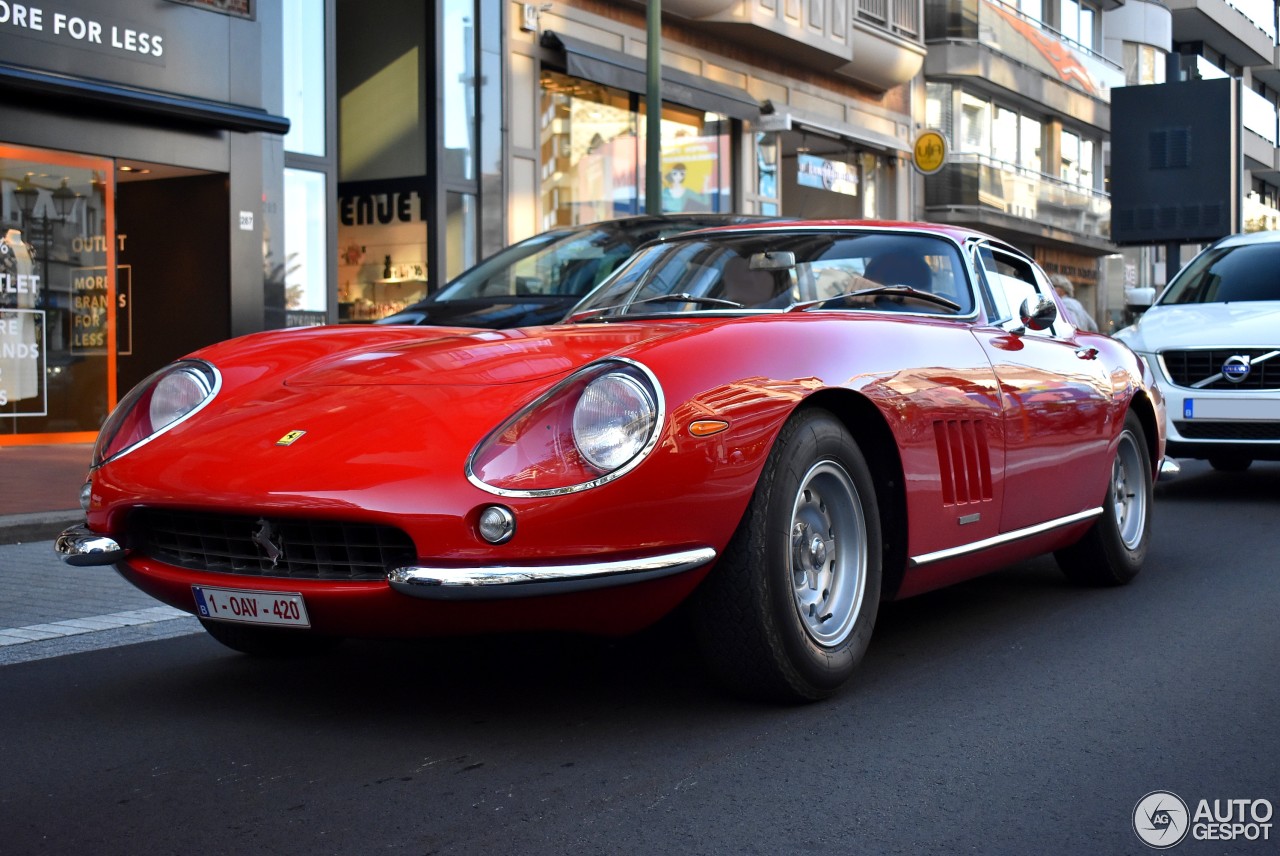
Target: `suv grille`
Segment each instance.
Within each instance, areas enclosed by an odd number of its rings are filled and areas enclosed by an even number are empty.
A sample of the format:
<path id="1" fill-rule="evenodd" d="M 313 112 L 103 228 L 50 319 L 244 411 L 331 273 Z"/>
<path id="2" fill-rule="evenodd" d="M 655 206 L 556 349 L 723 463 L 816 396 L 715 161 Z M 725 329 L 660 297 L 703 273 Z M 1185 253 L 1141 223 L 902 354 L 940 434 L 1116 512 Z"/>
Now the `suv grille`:
<path id="1" fill-rule="evenodd" d="M 167 564 L 194 570 L 264 577 L 335 581 L 383 580 L 390 569 L 415 562 L 416 550 L 409 536 L 397 528 L 375 524 L 281 519 L 144 509 L 133 512 L 128 523 L 133 551 Z M 272 551 L 279 551 L 275 562 L 269 557 Z"/>
<path id="2" fill-rule="evenodd" d="M 1175 421 L 1174 425 L 1183 437 L 1189 439 L 1257 441 L 1271 441 L 1280 440 L 1280 423 L 1255 421 L 1226 422 L 1218 421 Z"/>
<path id="3" fill-rule="evenodd" d="M 1243 349 L 1218 349 L 1166 351 L 1161 353 L 1161 358 L 1169 376 L 1176 386 L 1189 387 L 1212 376 L 1221 374 L 1223 363 L 1232 356 L 1248 356 L 1252 362 L 1250 375 L 1238 384 L 1221 377 L 1209 384 L 1196 388 L 1212 390 L 1263 390 L 1280 389 L 1280 348 L 1247 348 Z M 1270 356 L 1265 360 L 1257 360 Z"/>

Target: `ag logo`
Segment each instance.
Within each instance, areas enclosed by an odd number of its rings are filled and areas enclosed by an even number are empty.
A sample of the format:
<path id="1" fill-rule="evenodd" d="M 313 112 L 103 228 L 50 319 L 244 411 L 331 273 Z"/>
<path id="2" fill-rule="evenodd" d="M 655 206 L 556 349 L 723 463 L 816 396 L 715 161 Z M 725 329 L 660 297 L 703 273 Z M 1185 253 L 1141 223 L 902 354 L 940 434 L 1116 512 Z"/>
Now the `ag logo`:
<path id="1" fill-rule="evenodd" d="M 1166 791 L 1153 791 L 1145 796 L 1136 804 L 1133 814 L 1133 829 L 1144 844 L 1156 849 L 1167 849 L 1179 844 L 1185 837 L 1189 828 L 1190 818 L 1186 803 L 1174 793 Z"/>

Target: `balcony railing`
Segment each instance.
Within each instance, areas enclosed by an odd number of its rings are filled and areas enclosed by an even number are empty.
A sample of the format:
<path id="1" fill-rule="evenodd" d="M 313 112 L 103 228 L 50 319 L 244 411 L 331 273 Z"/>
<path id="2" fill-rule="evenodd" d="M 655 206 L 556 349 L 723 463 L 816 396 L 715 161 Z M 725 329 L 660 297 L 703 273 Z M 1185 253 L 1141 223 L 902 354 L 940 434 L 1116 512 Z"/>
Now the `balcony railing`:
<path id="1" fill-rule="evenodd" d="M 1273 0 L 1226 0 L 1227 4 L 1238 10 L 1274 42 L 1277 36 L 1276 21 L 1276 7 Z"/>
<path id="2" fill-rule="evenodd" d="M 918 40 L 921 34 L 921 0 L 856 0 L 856 18 L 873 23 L 889 31 Z"/>
<path id="3" fill-rule="evenodd" d="M 925 177 L 926 209 L 974 208 L 1000 213 L 1084 236 L 1109 239 L 1111 203 L 1107 194 L 1068 183 L 1056 178 L 978 154 L 956 153 L 939 173 Z"/>
<path id="4" fill-rule="evenodd" d="M 1108 102 L 1111 88 L 1125 85 L 1123 68 L 1118 64 L 1070 39 L 1039 21 L 998 0 L 925 0 L 925 42 L 969 42 L 978 44 L 1034 69 L 1071 87 Z"/>
<path id="5" fill-rule="evenodd" d="M 1273 146 L 1277 146 L 1277 126 L 1278 118 L 1276 106 L 1269 101 L 1263 96 L 1249 89 L 1243 89 L 1243 125 L 1266 140 Z"/>

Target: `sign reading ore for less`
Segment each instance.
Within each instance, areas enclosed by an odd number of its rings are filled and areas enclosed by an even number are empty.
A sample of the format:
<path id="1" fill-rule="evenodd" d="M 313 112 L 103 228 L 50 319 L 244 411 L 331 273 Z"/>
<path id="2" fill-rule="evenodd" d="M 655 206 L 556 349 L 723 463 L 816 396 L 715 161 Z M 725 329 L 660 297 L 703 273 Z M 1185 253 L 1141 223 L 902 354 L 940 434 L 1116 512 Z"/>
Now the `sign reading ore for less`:
<path id="1" fill-rule="evenodd" d="M 5 0 L 0 0 L 0 28 L 17 28 L 30 34 L 67 42 L 116 50 L 143 57 L 160 58 L 164 53 L 164 36 L 112 21 L 106 21 L 53 9 Z"/>

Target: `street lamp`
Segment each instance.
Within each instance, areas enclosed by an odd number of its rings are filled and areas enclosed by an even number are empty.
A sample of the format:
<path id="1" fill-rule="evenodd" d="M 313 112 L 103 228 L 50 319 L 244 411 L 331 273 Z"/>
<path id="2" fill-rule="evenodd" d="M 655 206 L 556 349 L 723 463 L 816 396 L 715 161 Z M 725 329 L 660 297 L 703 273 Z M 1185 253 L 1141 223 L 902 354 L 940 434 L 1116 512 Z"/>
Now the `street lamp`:
<path id="1" fill-rule="evenodd" d="M 46 205 L 41 213 L 39 233 L 40 257 L 42 261 L 41 299 L 48 293 L 49 263 L 53 241 L 52 222 L 65 222 L 71 213 L 76 202 L 82 195 L 70 189 L 68 178 L 64 177 L 59 187 L 50 193 L 56 216 L 51 218 Z M 22 215 L 23 227 L 29 229 L 42 190 L 32 183 L 33 173 L 27 173 L 22 183 L 13 192 Z M 28 234 L 26 239 L 33 243 L 36 236 Z M 43 305 L 42 299 L 37 305 Z"/>

